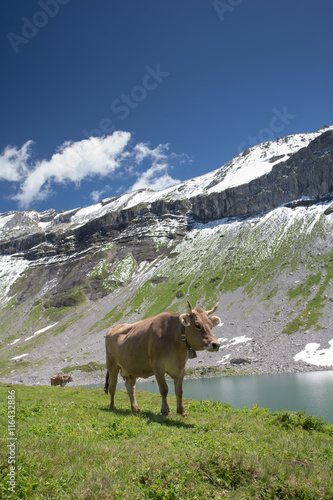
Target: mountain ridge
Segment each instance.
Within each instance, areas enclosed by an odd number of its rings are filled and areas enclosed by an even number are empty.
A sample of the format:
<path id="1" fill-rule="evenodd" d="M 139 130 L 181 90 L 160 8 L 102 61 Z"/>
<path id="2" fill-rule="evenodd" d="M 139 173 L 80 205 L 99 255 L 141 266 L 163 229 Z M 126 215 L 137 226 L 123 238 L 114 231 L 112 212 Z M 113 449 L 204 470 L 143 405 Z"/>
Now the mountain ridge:
<path id="1" fill-rule="evenodd" d="M 39 213 L 33 210 L 22 212 L 11 211 L 0 215 L 0 253 L 15 253 L 49 240 L 51 244 L 59 225 L 66 230 L 69 224 L 80 235 L 80 227 L 85 226 L 91 221 L 105 217 L 105 223 L 118 230 L 122 228 L 136 217 L 148 212 L 158 216 L 167 213 L 183 214 L 190 211 L 189 202 L 192 206 L 191 214 L 195 221 L 199 222 L 219 219 L 227 217 L 247 217 L 266 211 L 304 196 L 319 198 L 332 191 L 333 180 L 329 169 L 322 174 L 327 176 L 323 181 L 327 184 L 322 186 L 305 176 L 299 187 L 286 181 L 290 175 L 297 176 L 295 169 L 305 160 L 304 156 L 308 148 L 310 155 L 317 154 L 331 148 L 333 133 L 333 126 L 320 129 L 315 133 L 299 134 L 261 144 L 248 149 L 220 168 L 214 171 L 196 178 L 185 181 L 174 187 L 158 192 L 146 189 L 102 200 L 99 204 L 84 208 L 77 208 L 57 213 L 52 209 Z M 240 162 L 252 154 L 257 160 L 259 155 L 264 157 L 259 166 L 255 162 L 257 172 L 253 174 L 254 169 L 231 166 Z M 26 225 L 29 233 L 33 233 L 32 241 L 24 245 L 17 230 L 17 246 L 13 245 L 15 238 L 13 231 L 18 227 Z M 246 198 L 248 206 L 246 211 L 237 198 Z M 280 155 L 276 155 L 276 146 L 280 143 L 284 145 Z M 277 192 L 273 192 L 266 186 L 275 186 Z M 232 179 L 225 183 L 225 177 L 231 174 Z M 6 227 L 8 230 L 9 238 L 6 238 Z M 6 244 L 7 239 L 11 240 L 11 244 Z M 298 183 L 302 180 L 298 174 Z M 198 185 L 200 185 L 200 194 L 198 194 Z M 281 160 L 289 155 L 287 160 Z M 49 234 L 44 238 L 42 234 Z M 204 182 L 209 183 L 205 187 Z M 106 219 L 112 219 L 111 223 Z M 250 199 L 255 201 L 249 203 Z"/>

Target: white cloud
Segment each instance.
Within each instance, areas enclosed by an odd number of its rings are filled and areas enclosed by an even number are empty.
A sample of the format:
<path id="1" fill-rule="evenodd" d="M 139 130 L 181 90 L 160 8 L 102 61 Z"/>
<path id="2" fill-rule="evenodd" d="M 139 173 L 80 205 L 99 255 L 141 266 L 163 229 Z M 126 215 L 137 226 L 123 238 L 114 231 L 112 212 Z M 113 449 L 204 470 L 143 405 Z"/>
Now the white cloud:
<path id="1" fill-rule="evenodd" d="M 134 191 L 140 189 L 146 188 L 150 188 L 156 191 L 162 190 L 177 184 L 181 182 L 180 180 L 172 178 L 169 174 L 165 173 L 160 176 L 161 172 L 166 171 L 169 166 L 164 164 L 162 165 L 154 165 L 140 175 L 139 179 L 134 183 L 130 190 L 130 191 Z"/>
<path id="2" fill-rule="evenodd" d="M 2 155 L 0 155 L 0 180 L 15 181 L 19 181 L 23 175 L 27 172 L 27 162 L 29 158 L 30 154 L 30 148 L 33 142 L 28 140 L 20 149 L 11 146 L 7 146 L 4 151 Z"/>
<path id="3" fill-rule="evenodd" d="M 167 152 L 169 148 L 168 144 L 164 145 L 160 145 L 154 149 L 150 149 L 147 144 L 140 143 L 135 146 L 134 151 L 136 162 L 141 165 L 145 159 L 151 160 L 152 164 L 146 171 L 137 173 L 138 179 L 129 190 L 133 191 L 144 188 L 150 188 L 157 191 L 162 190 L 177 184 L 181 181 L 173 178 L 166 172 L 172 167 L 169 164 L 169 156 Z M 176 156 L 178 155 L 170 154 L 175 158 L 181 158 L 182 155 Z"/>
<path id="4" fill-rule="evenodd" d="M 33 201 L 47 198 L 50 193 L 51 182 L 60 183 L 73 182 L 77 184 L 84 179 L 97 175 L 102 176 L 108 175 L 120 167 L 121 155 L 126 147 L 131 137 L 128 132 L 115 132 L 114 134 L 104 137 L 94 137 L 73 143 L 67 142 L 62 145 L 50 160 L 44 160 L 37 163 L 33 169 L 28 172 L 19 193 L 12 197 L 18 201 L 20 206 L 25 208 L 31 205 Z"/>
<path id="5" fill-rule="evenodd" d="M 0 156 L 0 180 L 16 182 L 17 192 L 10 197 L 18 202 L 20 208 L 29 208 L 35 201 L 47 199 L 55 190 L 57 184 L 64 184 L 73 183 L 77 186 L 84 180 L 91 180 L 96 177 L 103 178 L 116 174 L 127 180 L 133 176 L 137 179 L 129 190 L 132 191 L 137 189 L 149 187 L 155 190 L 161 190 L 181 182 L 168 174 L 175 164 L 190 160 L 184 155 L 178 155 L 168 152 L 169 146 L 161 144 L 151 150 L 148 144 L 142 143 L 131 145 L 131 133 L 123 131 L 116 131 L 112 135 L 101 137 L 94 137 L 75 142 L 66 142 L 57 148 L 56 152 L 48 159 L 33 162 L 31 155 L 31 149 L 32 141 L 28 141 L 19 149 L 15 147 L 8 146 Z M 99 201 L 101 195 L 112 189 L 108 184 L 101 189 L 95 189 L 90 195 L 94 202 Z"/>
<path id="6" fill-rule="evenodd" d="M 91 199 L 95 202 L 93 203 L 98 203 L 102 197 L 104 193 L 108 192 L 112 188 L 108 185 L 107 185 L 101 190 L 95 190 L 92 192 L 90 194 Z"/>
<path id="7" fill-rule="evenodd" d="M 167 151 L 169 148 L 168 144 L 163 145 L 161 144 L 154 149 L 149 149 L 148 145 L 144 143 L 138 143 L 134 148 L 135 156 L 138 163 L 142 163 L 143 160 L 147 158 L 152 158 L 156 162 L 160 160 L 165 160 L 167 157 Z"/>

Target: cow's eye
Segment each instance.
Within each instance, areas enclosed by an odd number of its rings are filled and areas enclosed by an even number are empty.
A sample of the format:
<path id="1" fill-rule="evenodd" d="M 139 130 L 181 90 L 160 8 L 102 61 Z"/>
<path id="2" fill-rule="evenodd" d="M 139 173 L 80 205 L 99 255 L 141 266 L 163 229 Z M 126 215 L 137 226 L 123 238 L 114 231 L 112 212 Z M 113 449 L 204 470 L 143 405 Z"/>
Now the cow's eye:
<path id="1" fill-rule="evenodd" d="M 196 321 L 195 326 L 196 328 L 200 330 L 201 330 L 201 325 L 197 322 Z"/>

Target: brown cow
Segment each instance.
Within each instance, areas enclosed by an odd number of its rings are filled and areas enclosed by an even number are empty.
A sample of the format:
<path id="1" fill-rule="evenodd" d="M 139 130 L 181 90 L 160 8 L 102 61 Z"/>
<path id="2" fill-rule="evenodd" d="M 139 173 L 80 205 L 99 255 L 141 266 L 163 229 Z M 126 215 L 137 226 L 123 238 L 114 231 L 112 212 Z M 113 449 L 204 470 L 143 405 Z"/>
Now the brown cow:
<path id="1" fill-rule="evenodd" d="M 55 386 L 59 385 L 62 387 L 63 387 L 69 382 L 73 381 L 73 380 L 72 376 L 61 375 L 59 374 L 57 375 L 53 375 L 51 378 L 51 386 Z"/>
<path id="2" fill-rule="evenodd" d="M 106 393 L 110 392 L 111 399 L 110 410 L 116 409 L 114 399 L 119 371 L 125 382 L 131 405 L 132 410 L 139 411 L 135 395 L 135 385 L 137 377 L 145 378 L 155 375 L 162 398 L 162 405 L 161 412 L 165 415 L 169 414 L 169 407 L 167 401 L 168 387 L 165 380 L 165 373 L 167 373 L 174 379 L 175 391 L 177 398 L 177 412 L 184 416 L 187 416 L 182 402 L 183 384 L 186 362 L 189 356 L 198 350 L 218 351 L 220 346 L 210 329 L 220 323 L 220 319 L 215 316 L 208 317 L 216 311 L 218 304 L 211 310 L 207 312 L 199 308 L 193 309 L 189 301 L 189 313 L 179 314 L 171 312 L 164 312 L 152 317 L 130 324 L 123 324 L 117 325 L 109 330 L 106 335 L 106 360 L 107 370 L 104 389 Z"/>

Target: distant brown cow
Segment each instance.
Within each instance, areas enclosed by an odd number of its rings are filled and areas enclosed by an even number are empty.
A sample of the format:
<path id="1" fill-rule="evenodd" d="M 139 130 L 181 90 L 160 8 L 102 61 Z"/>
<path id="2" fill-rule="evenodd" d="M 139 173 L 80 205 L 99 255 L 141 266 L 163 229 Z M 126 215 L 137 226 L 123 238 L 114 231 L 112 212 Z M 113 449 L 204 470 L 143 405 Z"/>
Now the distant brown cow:
<path id="1" fill-rule="evenodd" d="M 177 398 L 177 412 L 184 416 L 187 416 L 182 402 L 183 384 L 186 362 L 189 356 L 194 355 L 196 350 L 218 351 L 220 346 L 210 329 L 220 323 L 220 319 L 215 316 L 208 317 L 216 311 L 218 304 L 211 310 L 207 312 L 199 308 L 193 310 L 189 301 L 189 313 L 179 314 L 171 312 L 164 312 L 152 317 L 130 324 L 123 324 L 117 325 L 109 330 L 106 335 L 106 360 L 107 370 L 104 389 L 106 393 L 110 392 L 111 399 L 110 410 L 116 409 L 114 399 L 119 371 L 125 382 L 131 405 L 132 410 L 139 411 L 135 395 L 135 385 L 137 377 L 145 378 L 155 375 L 162 398 L 161 412 L 165 415 L 169 414 L 169 407 L 167 401 L 168 387 L 165 380 L 165 373 L 167 373 L 174 379 L 175 391 Z"/>
<path id="2" fill-rule="evenodd" d="M 51 378 L 51 386 L 55 386 L 59 385 L 62 387 L 63 387 L 69 382 L 73 381 L 73 380 L 72 376 L 61 375 L 57 374 L 59 375 L 53 375 Z"/>

